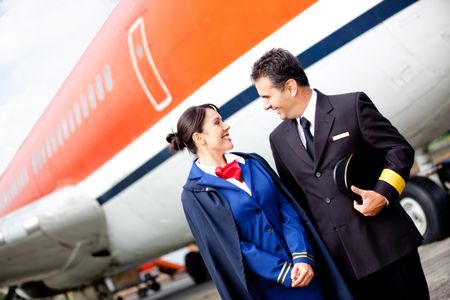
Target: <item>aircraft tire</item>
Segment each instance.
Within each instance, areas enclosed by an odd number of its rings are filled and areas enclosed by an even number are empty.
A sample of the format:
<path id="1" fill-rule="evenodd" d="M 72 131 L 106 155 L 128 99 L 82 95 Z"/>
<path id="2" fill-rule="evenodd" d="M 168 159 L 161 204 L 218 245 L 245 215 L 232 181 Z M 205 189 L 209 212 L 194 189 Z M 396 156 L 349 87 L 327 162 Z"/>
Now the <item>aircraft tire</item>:
<path id="1" fill-rule="evenodd" d="M 148 295 L 148 289 L 146 288 L 139 288 L 137 294 L 138 294 L 138 298 L 141 299 L 143 299 L 147 297 Z"/>
<path id="2" fill-rule="evenodd" d="M 185 263 L 186 269 L 191 278 L 193 279 L 196 284 L 200 284 L 201 283 L 209 280 L 210 278 L 209 274 L 202 258 L 199 252 L 192 251 L 192 252 L 187 253 L 185 257 Z"/>
<path id="3" fill-rule="evenodd" d="M 8 291 L 4 299 L 5 300 L 14 300 L 16 296 L 16 291 L 15 293 L 16 288 L 15 286 L 13 287 L 9 287 Z"/>
<path id="4" fill-rule="evenodd" d="M 155 281 L 149 284 L 149 288 L 155 292 L 157 292 L 161 289 L 161 285 L 157 282 Z"/>
<path id="5" fill-rule="evenodd" d="M 438 165 L 437 172 L 442 184 L 444 188 L 447 192 L 450 192 L 450 159 L 448 160 L 443 162 Z"/>
<path id="6" fill-rule="evenodd" d="M 448 195 L 440 186 L 428 178 L 417 176 L 415 177 L 411 177 L 404 190 L 401 196 L 400 203 L 411 218 L 424 238 L 424 244 L 430 243 L 446 237 L 448 233 L 450 213 L 450 203 Z"/>

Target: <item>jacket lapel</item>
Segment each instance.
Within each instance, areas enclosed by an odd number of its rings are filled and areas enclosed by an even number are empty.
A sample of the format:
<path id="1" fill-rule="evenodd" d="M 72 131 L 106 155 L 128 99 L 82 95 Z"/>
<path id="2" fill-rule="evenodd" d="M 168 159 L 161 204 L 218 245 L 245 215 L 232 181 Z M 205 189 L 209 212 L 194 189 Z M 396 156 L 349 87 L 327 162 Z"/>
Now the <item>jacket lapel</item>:
<path id="1" fill-rule="evenodd" d="M 317 94 L 317 99 L 315 121 L 314 138 L 315 154 L 314 169 L 317 170 L 325 148 L 327 143 L 328 138 L 334 121 L 334 117 L 331 113 L 333 108 L 329 101 L 328 97 L 316 90 Z"/>
<path id="2" fill-rule="evenodd" d="M 241 174 L 244 181 L 246 183 L 250 190 L 253 196 L 255 193 L 253 189 L 253 186 L 255 186 L 254 181 L 253 183 L 254 178 L 252 177 L 252 173 L 250 170 L 250 165 L 249 167 L 250 162 L 246 159 L 245 164 L 243 164 L 239 163 L 239 164 L 241 168 L 242 172 Z"/>
<path id="3" fill-rule="evenodd" d="M 286 134 L 286 139 L 288 143 L 295 153 L 306 163 L 312 167 L 313 167 L 313 162 L 302 143 L 299 134 L 296 119 L 292 119 L 287 121 Z"/>

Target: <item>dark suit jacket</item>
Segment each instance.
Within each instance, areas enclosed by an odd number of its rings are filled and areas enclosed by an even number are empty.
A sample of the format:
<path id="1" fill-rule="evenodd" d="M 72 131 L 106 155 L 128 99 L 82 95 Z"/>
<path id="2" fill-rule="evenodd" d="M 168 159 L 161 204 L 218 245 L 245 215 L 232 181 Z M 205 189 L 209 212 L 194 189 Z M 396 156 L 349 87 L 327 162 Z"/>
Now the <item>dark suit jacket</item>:
<path id="1" fill-rule="evenodd" d="M 412 148 L 388 120 L 381 115 L 368 97 L 362 92 L 328 96 L 317 91 L 314 143 L 315 147 L 315 162 L 310 158 L 300 140 L 296 120 L 285 120 L 270 134 L 270 142 L 277 169 L 282 180 L 300 203 L 312 216 L 321 235 L 336 261 L 350 276 L 358 279 L 374 272 L 405 255 L 417 247 L 423 239 L 409 217 L 398 202 L 399 193 L 393 186 L 384 181 L 379 180 L 373 189 L 386 197 L 390 202 L 376 217 L 365 217 L 353 208 L 353 200 L 339 190 L 333 180 L 333 169 L 338 160 L 363 146 L 370 146 L 387 152 L 385 169 L 393 170 L 406 181 L 413 162 L 414 152 Z M 344 138 L 333 140 L 333 137 L 340 136 Z"/>

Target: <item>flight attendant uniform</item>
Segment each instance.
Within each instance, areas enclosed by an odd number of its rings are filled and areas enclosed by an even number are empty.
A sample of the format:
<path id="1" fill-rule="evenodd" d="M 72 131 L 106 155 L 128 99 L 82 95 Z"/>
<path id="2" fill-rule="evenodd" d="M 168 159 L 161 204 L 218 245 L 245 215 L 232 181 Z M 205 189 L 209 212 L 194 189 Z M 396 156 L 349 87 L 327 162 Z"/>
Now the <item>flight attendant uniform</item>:
<path id="1" fill-rule="evenodd" d="M 227 180 L 215 176 L 215 166 L 200 165 L 197 160 L 192 167 L 191 174 L 199 172 L 204 173 L 200 184 L 214 187 L 228 202 L 239 234 L 240 244 L 246 267 L 246 275 L 251 278 L 260 294 L 265 299 L 323 299 L 318 280 L 315 276 L 310 284 L 305 287 L 297 288 L 292 288 L 290 275 L 293 265 L 300 262 L 314 266 L 314 258 L 304 229 L 296 212 L 278 190 L 265 170 L 256 160 L 250 159 L 245 160 L 241 157 L 233 154 L 225 154 L 227 162 L 238 161 L 242 171 L 243 183 L 231 177 Z"/>

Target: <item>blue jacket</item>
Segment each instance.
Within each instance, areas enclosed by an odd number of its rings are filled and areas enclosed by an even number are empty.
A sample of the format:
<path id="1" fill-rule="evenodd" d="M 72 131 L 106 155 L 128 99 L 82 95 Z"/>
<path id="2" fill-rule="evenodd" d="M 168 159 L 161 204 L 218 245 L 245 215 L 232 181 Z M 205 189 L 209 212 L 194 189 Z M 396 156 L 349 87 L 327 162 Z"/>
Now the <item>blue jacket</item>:
<path id="1" fill-rule="evenodd" d="M 323 290 L 330 292 L 330 299 L 352 299 L 347 287 L 313 226 L 303 211 L 281 184 L 277 176 L 267 163 L 259 155 L 253 154 L 236 153 L 250 162 L 242 166 L 244 179 L 256 200 L 244 201 L 251 196 L 229 182 L 203 172 L 194 163 L 182 195 L 182 202 L 189 225 L 205 262 L 218 289 L 222 299 L 258 299 L 259 297 L 255 284 L 259 288 L 266 283 L 276 282 L 290 287 L 291 280 L 289 275 L 293 263 L 304 262 L 314 265 L 312 247 L 318 254 L 318 268 L 316 272 L 326 286 Z M 259 276 L 251 281 L 245 272 L 244 261 L 249 269 Z M 271 197 L 276 197 L 279 201 L 266 201 Z M 258 191 L 252 188 L 255 183 L 259 186 Z M 314 245 L 308 242 L 306 231 Z M 262 176 L 266 171 L 271 177 Z M 269 204 L 276 207 L 261 207 Z M 235 204 L 239 200 L 239 210 Z M 260 163 L 251 163 L 254 159 Z M 302 224 L 298 217 L 302 218 Z M 251 173 L 249 168 L 253 168 Z"/>

